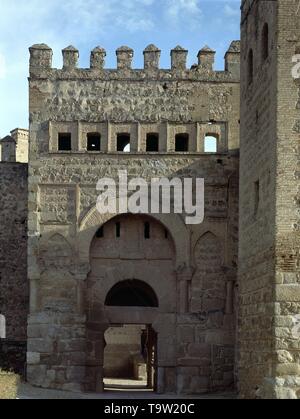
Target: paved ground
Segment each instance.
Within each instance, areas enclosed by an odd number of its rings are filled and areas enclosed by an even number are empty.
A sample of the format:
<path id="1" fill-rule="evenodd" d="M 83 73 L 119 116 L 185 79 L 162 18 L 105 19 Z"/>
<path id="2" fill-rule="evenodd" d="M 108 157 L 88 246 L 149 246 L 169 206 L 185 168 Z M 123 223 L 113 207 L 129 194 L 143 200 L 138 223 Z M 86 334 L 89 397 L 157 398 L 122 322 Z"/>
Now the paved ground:
<path id="1" fill-rule="evenodd" d="M 132 389 L 125 383 L 123 389 L 115 389 L 111 388 L 107 390 L 102 394 L 95 394 L 73 393 L 61 391 L 50 390 L 46 390 L 33 387 L 28 384 L 20 384 L 17 399 L 94 399 L 115 400 L 122 399 L 133 400 L 156 399 L 171 399 L 169 400 L 182 399 L 236 399 L 236 395 L 232 394 L 205 395 L 203 396 L 190 396 L 158 395 L 150 391 L 144 390 L 146 388 Z M 114 386 L 113 380 L 110 380 L 110 386 Z"/>

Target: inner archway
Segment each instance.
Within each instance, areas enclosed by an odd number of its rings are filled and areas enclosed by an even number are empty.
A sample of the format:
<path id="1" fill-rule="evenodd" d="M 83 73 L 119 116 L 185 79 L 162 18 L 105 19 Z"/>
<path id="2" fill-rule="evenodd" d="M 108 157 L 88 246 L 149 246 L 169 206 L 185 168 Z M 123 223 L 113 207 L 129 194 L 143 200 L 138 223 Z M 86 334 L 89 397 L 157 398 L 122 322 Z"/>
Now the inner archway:
<path id="1" fill-rule="evenodd" d="M 126 280 L 119 283 L 114 286 L 109 292 L 106 298 L 105 304 L 106 306 L 117 307 L 158 307 L 158 299 L 154 291 L 149 285 L 142 281 L 133 279 L 134 280 Z"/>
<path id="2" fill-rule="evenodd" d="M 163 361 L 164 351 L 160 351 L 160 359 L 156 349 L 164 345 L 165 339 L 160 332 L 160 327 L 167 328 L 164 324 L 165 319 L 169 321 L 176 309 L 177 299 L 176 277 L 174 273 L 176 261 L 175 246 L 171 232 L 160 222 L 151 216 L 124 214 L 115 217 L 98 227 L 90 246 L 90 272 L 87 279 L 87 292 L 86 297 L 88 338 L 87 353 L 88 362 L 93 365 L 89 372 L 88 388 L 105 389 L 139 391 L 161 391 L 162 385 L 157 384 L 158 369 Z"/>

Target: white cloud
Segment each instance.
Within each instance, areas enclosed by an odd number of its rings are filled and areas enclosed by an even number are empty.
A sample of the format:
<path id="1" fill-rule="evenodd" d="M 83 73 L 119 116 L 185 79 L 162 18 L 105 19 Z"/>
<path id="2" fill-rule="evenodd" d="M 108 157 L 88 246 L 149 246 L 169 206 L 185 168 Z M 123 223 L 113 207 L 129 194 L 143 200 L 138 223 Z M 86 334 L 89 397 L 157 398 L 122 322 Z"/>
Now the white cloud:
<path id="1" fill-rule="evenodd" d="M 169 20 L 169 22 L 176 25 L 181 21 L 184 21 L 193 28 L 198 22 L 202 15 L 198 0 L 167 0 L 167 5 L 166 16 Z"/>

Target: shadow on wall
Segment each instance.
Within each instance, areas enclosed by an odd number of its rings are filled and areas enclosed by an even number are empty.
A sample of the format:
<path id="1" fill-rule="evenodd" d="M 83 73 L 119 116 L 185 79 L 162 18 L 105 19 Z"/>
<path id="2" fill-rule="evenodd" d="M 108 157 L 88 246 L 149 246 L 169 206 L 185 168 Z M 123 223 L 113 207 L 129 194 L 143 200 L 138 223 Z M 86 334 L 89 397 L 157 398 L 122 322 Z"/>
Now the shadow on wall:
<path id="1" fill-rule="evenodd" d="M 13 341 L 6 338 L 6 317 L 2 314 L 0 314 L 0 372 L 13 372 L 22 376 L 25 377 L 25 372 L 26 354 L 27 346 L 26 342 L 17 341 Z"/>

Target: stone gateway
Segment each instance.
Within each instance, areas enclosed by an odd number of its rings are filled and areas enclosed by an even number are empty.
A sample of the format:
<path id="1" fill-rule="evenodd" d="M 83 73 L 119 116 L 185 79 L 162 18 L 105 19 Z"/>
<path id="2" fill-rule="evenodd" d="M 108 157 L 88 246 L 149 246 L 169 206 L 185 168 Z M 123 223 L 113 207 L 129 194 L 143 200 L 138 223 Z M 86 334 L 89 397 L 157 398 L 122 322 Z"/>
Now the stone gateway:
<path id="1" fill-rule="evenodd" d="M 300 53 L 300 20 L 297 14 L 299 0 L 242 0 L 241 41 L 233 41 L 226 52 L 224 71 L 214 71 L 214 51 L 206 46 L 199 51 L 197 64 L 187 69 L 187 50 L 178 46 L 171 51 L 171 69 L 160 69 L 159 64 L 161 51 L 153 44 L 144 49 L 144 69 L 132 69 L 134 51 L 127 47 L 117 49 L 117 69 L 105 69 L 106 50 L 97 46 L 91 53 L 90 69 L 78 68 L 79 51 L 72 46 L 63 50 L 63 69 L 52 68 L 52 49 L 43 43 L 30 47 L 29 108 L 30 130 L 15 130 L 1 141 L 0 195 L 0 367 L 10 367 L 24 374 L 30 384 L 44 388 L 75 391 L 103 392 L 109 378 L 134 378 L 157 392 L 192 395 L 237 390 L 241 398 L 300 398 L 300 336 L 296 333 L 300 308 L 300 224 L 299 165 L 300 159 L 299 115 L 300 79 L 293 77 L 294 56 Z M 126 210 L 102 215 L 97 209 L 98 179 L 113 178 L 118 186 L 119 171 L 126 171 L 129 179 L 142 178 L 150 185 L 153 178 L 205 179 L 205 214 L 203 224 L 185 224 L 186 214 L 134 214 Z"/>

